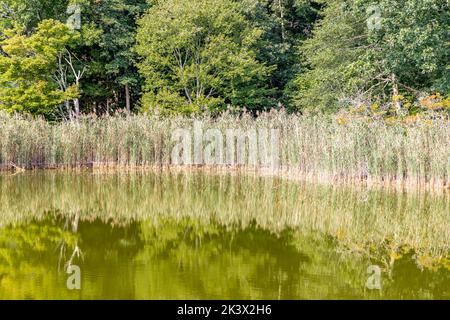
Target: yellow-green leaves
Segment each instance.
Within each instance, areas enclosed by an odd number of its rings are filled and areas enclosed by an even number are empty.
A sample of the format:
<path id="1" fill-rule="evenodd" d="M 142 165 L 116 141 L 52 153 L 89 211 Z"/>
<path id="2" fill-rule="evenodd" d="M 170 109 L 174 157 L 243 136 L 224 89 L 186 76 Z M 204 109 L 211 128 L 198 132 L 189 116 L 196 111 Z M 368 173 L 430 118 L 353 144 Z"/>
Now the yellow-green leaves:
<path id="1" fill-rule="evenodd" d="M 0 56 L 0 78 L 0 109 L 4 109 L 10 112 L 25 112 L 45 115 L 49 113 L 66 99 L 66 93 L 59 89 L 52 77 L 57 67 L 57 55 L 77 40 L 77 34 L 71 31 L 63 24 L 54 20 L 46 20 L 41 22 L 34 33 L 30 35 L 25 35 L 22 29 L 17 28 L 5 31 L 6 39 L 0 42 L 1 49 L 5 54 Z M 69 96 L 74 96 L 74 92 L 70 89 Z"/>

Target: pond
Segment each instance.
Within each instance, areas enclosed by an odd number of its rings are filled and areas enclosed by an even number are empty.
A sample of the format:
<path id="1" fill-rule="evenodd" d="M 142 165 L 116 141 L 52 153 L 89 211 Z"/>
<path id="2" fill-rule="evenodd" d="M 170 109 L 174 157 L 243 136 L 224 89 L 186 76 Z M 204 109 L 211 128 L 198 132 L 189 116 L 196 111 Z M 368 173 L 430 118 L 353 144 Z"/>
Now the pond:
<path id="1" fill-rule="evenodd" d="M 433 194 L 419 191 L 403 192 L 352 187 L 314 185 L 252 175 L 154 172 L 52 172 L 43 171 L 0 175 L 0 299 L 450 299 L 450 215 L 448 194 Z"/>

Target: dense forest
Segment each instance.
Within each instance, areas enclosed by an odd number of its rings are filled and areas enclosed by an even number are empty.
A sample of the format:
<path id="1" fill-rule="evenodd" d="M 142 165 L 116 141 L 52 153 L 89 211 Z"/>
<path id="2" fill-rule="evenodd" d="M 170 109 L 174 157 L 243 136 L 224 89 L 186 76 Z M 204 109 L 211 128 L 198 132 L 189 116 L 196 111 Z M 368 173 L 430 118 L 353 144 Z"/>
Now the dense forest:
<path id="1" fill-rule="evenodd" d="M 304 113 L 355 111 L 382 117 L 427 114 L 448 116 L 450 101 L 449 1 L 442 0 L 237 0 L 0 0 L 0 110 L 44 116 L 51 120 L 69 119 L 85 114 L 105 115 L 120 112 L 157 112 L 167 114 L 217 113 L 228 109 L 258 112 L 275 108 Z"/>

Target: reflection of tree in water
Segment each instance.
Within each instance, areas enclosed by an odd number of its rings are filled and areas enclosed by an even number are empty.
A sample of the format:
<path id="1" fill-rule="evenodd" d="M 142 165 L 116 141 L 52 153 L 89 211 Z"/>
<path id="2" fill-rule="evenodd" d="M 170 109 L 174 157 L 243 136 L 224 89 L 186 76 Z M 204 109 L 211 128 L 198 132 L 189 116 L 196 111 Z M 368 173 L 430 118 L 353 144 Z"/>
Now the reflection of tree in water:
<path id="1" fill-rule="evenodd" d="M 81 220 L 79 230 L 80 240 L 83 247 L 83 253 L 85 257 L 82 267 L 84 274 L 89 273 L 89 279 L 85 279 L 84 282 L 91 281 L 85 286 L 89 286 L 91 292 L 87 293 L 86 298 L 127 299 L 131 299 L 135 298 L 134 284 L 136 280 L 134 271 L 133 260 L 143 246 L 139 238 L 139 223 L 134 221 L 128 221 L 124 223 L 120 223 L 113 219 L 103 220 L 95 217 L 91 217 Z"/>
<path id="2" fill-rule="evenodd" d="M 396 293 L 396 295 L 407 297 L 411 296 L 418 292 L 424 291 L 424 287 L 428 291 L 423 298 L 435 299 L 439 297 L 447 299 L 450 299 L 450 272 L 442 266 L 438 266 L 433 270 L 425 268 L 421 270 L 416 263 L 413 251 L 408 251 L 402 258 L 397 260 L 393 266 L 391 286 L 386 289 Z"/>
<path id="3" fill-rule="evenodd" d="M 75 246 L 77 241 L 76 235 L 60 226 L 58 220 L 55 216 L 49 215 L 43 220 L 33 220 L 25 224 L 14 226 L 6 226 L 0 230 L 0 261 L 12 266 L 18 266 L 23 261 L 30 263 L 37 263 L 45 259 L 53 258 L 55 250 L 63 241 L 68 246 Z"/>
<path id="4" fill-rule="evenodd" d="M 177 298 L 207 299 L 212 298 L 249 299 L 277 299 L 362 298 L 366 295 L 364 288 L 367 277 L 365 261 L 348 256 L 344 257 L 336 252 L 336 244 L 331 237 L 324 237 L 312 232 L 308 234 L 289 229 L 285 229 L 276 233 L 259 226 L 255 223 L 244 226 L 225 226 L 212 222 L 207 224 L 188 218 L 176 219 L 164 218 L 156 223 L 148 221 L 141 224 L 142 236 L 145 243 L 144 249 L 138 254 L 137 261 L 143 265 L 148 265 L 159 276 L 154 279 L 142 276 L 139 293 L 145 295 L 147 290 L 153 290 L 152 295 L 163 299 L 171 296 L 164 293 L 178 294 Z"/>
<path id="5" fill-rule="evenodd" d="M 93 299 L 98 298 L 181 299 L 186 298 L 197 299 L 230 298 L 234 299 L 323 298 L 354 298 L 373 297 L 372 293 L 364 292 L 367 262 L 338 254 L 331 238 L 319 236 L 316 232 L 310 235 L 287 229 L 275 233 L 251 223 L 244 226 L 224 224 L 192 218 L 156 218 L 142 221 L 103 219 L 94 214 L 62 214 L 54 212 L 45 214 L 41 220 L 33 220 L 21 225 L 12 225 L 0 229 L 0 298 L 78 298 Z M 414 263 L 414 258 L 406 256 L 396 261 L 392 271 L 392 279 L 383 279 L 383 297 L 436 298 L 448 296 L 448 271 L 420 271 Z M 65 283 L 67 276 L 62 272 L 57 272 L 72 263 L 79 265 L 82 271 L 82 291 L 72 293 L 66 289 Z M 82 251 L 83 260 L 77 253 Z"/>
<path id="6" fill-rule="evenodd" d="M 331 237 L 322 237 L 316 233 L 307 234 L 288 229 L 275 233 L 259 227 L 254 223 L 244 227 L 234 226 L 224 226 L 213 222 L 206 224 L 190 218 L 175 219 L 165 218 L 156 223 L 148 221 L 141 223 L 141 237 L 145 243 L 144 248 L 137 256 L 137 261 L 152 268 L 135 277 L 141 280 L 138 287 L 138 293 L 146 297 L 169 298 L 174 295 L 179 298 L 209 299 L 207 298 L 256 299 L 288 299 L 349 298 L 353 299 L 370 298 L 442 298 L 448 296 L 449 272 L 441 268 L 434 273 L 429 270 L 421 271 L 418 267 L 412 254 L 399 258 L 393 266 L 393 276 L 390 280 L 387 275 L 383 273 L 383 293 L 366 291 L 367 268 L 371 263 L 363 258 L 357 259 L 348 253 L 341 255 L 336 252 L 337 244 Z M 409 285 L 408 277 L 415 277 L 414 284 Z M 149 273 L 158 274 L 156 278 L 148 277 Z M 151 296 L 146 290 L 152 290 Z"/>
<path id="7" fill-rule="evenodd" d="M 71 233 L 76 234 L 78 230 L 79 218 L 79 213 L 77 213 L 73 216 L 68 216 L 64 219 L 66 220 L 63 229 L 66 233 L 69 228 L 69 225 L 71 225 Z M 82 258 L 82 253 L 77 240 L 73 246 L 73 251 L 70 257 L 64 265 L 64 271 L 71 267 L 75 258 Z M 62 238 L 59 245 L 59 250 L 58 271 L 61 269 L 61 263 L 66 257 L 66 251 L 69 244 Z"/>
<path id="8" fill-rule="evenodd" d="M 167 276 L 165 283 L 180 294 L 184 292 L 192 292 L 195 298 L 227 297 L 232 298 L 244 298 L 251 294 L 275 298 L 287 296 L 295 296 L 295 289 L 299 282 L 302 275 L 300 271 L 301 265 L 309 263 L 309 258 L 292 245 L 293 232 L 287 230 L 277 234 L 258 228 L 254 224 L 243 228 L 238 227 L 232 228 L 223 226 L 213 223 L 206 225 L 188 218 L 178 221 L 171 219 L 165 219 L 157 224 L 147 222 L 142 224 L 142 236 L 145 242 L 145 247 L 138 257 L 138 261 L 166 271 L 161 277 Z M 156 285 L 149 283 L 149 288 Z M 155 293 L 163 295 L 160 291 Z"/>
<path id="9" fill-rule="evenodd" d="M 88 261 L 82 261 L 89 264 L 98 265 L 104 264 L 107 268 L 107 263 L 117 261 L 118 257 L 128 259 L 136 254 L 139 246 L 138 231 L 138 224 L 132 221 L 122 224 L 117 223 L 114 219 L 104 221 L 98 218 L 87 217 L 80 221 L 80 214 L 67 217 L 64 226 L 65 231 L 70 224 L 72 233 L 77 234 L 78 240 L 73 247 L 73 251 L 66 263 L 66 267 L 72 264 L 74 258 L 82 258 L 86 256 L 90 257 Z M 83 252 L 80 248 L 81 243 L 83 247 Z"/>
<path id="10" fill-rule="evenodd" d="M 91 266 L 96 263 L 100 269 L 107 270 L 111 265 L 111 257 L 134 255 L 138 249 L 132 249 L 132 241 L 128 235 L 136 224 L 132 224 L 112 227 L 115 223 L 111 220 L 108 224 L 96 218 L 79 219 L 81 214 L 63 215 L 58 212 L 46 213 L 42 219 L 34 219 L 24 224 L 6 226 L 0 229 L 0 299 L 8 298 L 23 299 L 40 299 L 74 297 L 75 292 L 69 292 L 66 288 L 66 281 L 67 275 L 62 271 L 72 264 L 78 264 L 82 270 L 82 274 L 89 269 L 96 270 Z M 100 297 L 102 292 L 95 292 L 95 287 L 91 295 Z M 106 252 L 117 252 L 113 255 L 103 254 Z M 80 259 L 83 257 L 89 257 L 89 259 Z M 137 234 L 135 230 L 131 233 Z M 100 270 L 96 273 L 101 274 Z"/>
<path id="11" fill-rule="evenodd" d="M 29 221 L 31 217 L 42 218 L 42 213 L 51 209 L 66 213 L 80 212 L 82 219 L 86 221 L 86 215 L 98 217 L 112 217 L 126 221 L 133 219 L 144 220 L 156 214 L 178 219 L 184 216 L 201 220 L 205 224 L 209 224 L 212 216 L 221 224 L 248 223 L 253 220 L 265 229 L 276 232 L 285 227 L 294 228 L 302 233 L 313 231 L 324 236 L 329 235 L 338 240 L 341 248 L 353 253 L 358 252 L 371 259 L 373 246 L 377 250 L 390 240 L 389 248 L 394 256 L 405 244 L 417 252 L 417 262 L 426 267 L 439 262 L 443 256 L 449 269 L 449 236 L 450 220 L 448 214 L 449 198 L 438 194 L 396 192 L 391 190 L 325 186 L 293 183 L 276 179 L 257 178 L 248 176 L 220 176 L 200 174 L 173 174 L 169 173 L 147 174 L 97 174 L 61 173 L 51 171 L 16 176 L 6 179 L 0 179 L 0 224 L 6 225 L 15 221 Z M 391 260 L 388 254 L 382 266 L 388 268 Z M 68 260 L 72 252 L 67 252 Z"/>
<path id="12" fill-rule="evenodd" d="M 73 247 L 77 240 L 76 235 L 68 231 L 61 228 L 58 218 L 52 214 L 48 214 L 44 220 L 33 220 L 25 224 L 5 226 L 0 231 L 0 274 L 4 275 L 0 278 L 0 298 L 14 298 L 18 299 L 29 298 L 37 298 L 41 295 L 36 289 L 38 285 L 42 287 L 41 294 L 53 294 L 52 288 L 54 287 L 55 277 L 51 275 L 56 273 L 56 269 L 58 256 L 57 249 L 63 241 L 67 246 Z"/>
<path id="13" fill-rule="evenodd" d="M 43 283 L 52 288 L 51 293 L 56 296 L 65 289 L 64 275 L 54 271 L 72 264 L 79 264 L 83 273 L 83 287 L 89 286 L 92 297 L 118 298 L 134 298 L 140 295 L 139 284 L 143 284 L 156 276 L 168 284 L 166 294 L 178 285 L 176 294 L 187 294 L 193 291 L 195 296 L 209 297 L 218 288 L 237 297 L 245 297 L 249 290 L 269 290 L 274 292 L 274 298 L 278 298 L 280 286 L 285 294 L 289 294 L 290 283 L 298 282 L 298 272 L 300 264 L 307 262 L 308 258 L 290 244 L 292 234 L 288 231 L 275 235 L 252 226 L 243 229 L 237 228 L 228 228 L 212 223 L 207 225 L 191 219 L 185 219 L 181 221 L 167 220 L 158 225 L 145 222 L 129 222 L 125 225 L 120 225 L 113 221 L 103 221 L 99 219 L 76 215 L 47 214 L 44 219 L 32 221 L 24 225 L 7 227 L 0 232 L 1 254 L 8 253 L 8 259 L 0 259 L 0 268 L 7 273 L 15 268 L 16 276 L 10 283 L 9 291 L 13 291 L 15 287 L 25 285 L 24 291 L 37 293 L 33 298 L 44 298 L 48 296 L 38 294 L 43 291 L 37 283 L 35 288 L 22 278 L 26 274 L 34 274 L 46 279 Z M 79 259 L 77 252 L 81 252 L 81 248 L 85 259 Z M 91 279 L 84 279 L 86 272 Z M 40 286 L 44 285 L 40 279 Z"/>

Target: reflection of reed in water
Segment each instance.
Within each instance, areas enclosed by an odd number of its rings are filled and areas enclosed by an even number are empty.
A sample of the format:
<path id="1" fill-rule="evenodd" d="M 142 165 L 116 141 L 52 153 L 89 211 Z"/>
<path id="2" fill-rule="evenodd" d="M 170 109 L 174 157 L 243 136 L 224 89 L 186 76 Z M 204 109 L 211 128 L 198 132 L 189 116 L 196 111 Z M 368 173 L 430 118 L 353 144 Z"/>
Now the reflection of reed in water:
<path id="1" fill-rule="evenodd" d="M 329 236 L 338 241 L 342 248 L 354 252 L 362 252 L 367 255 L 377 255 L 381 249 L 389 258 L 384 262 L 388 267 L 396 257 L 410 250 L 416 251 L 418 260 L 425 266 L 431 267 L 438 261 L 445 262 L 450 250 L 450 235 L 449 198 L 447 194 L 442 195 L 422 193 L 402 193 L 390 191 L 366 190 L 362 191 L 349 187 L 338 188 L 292 183 L 285 181 L 247 176 L 210 176 L 199 173 L 191 174 L 146 174 L 132 173 L 120 174 L 62 173 L 50 172 L 0 178 L 0 224 L 20 223 L 45 216 L 45 212 L 56 210 L 68 215 L 78 213 L 83 220 L 101 219 L 119 225 L 145 218 L 156 220 L 167 217 L 175 219 L 192 218 L 207 224 L 215 220 L 222 225 L 246 227 L 254 222 L 261 228 L 276 233 L 289 228 L 301 233 L 314 231 Z"/>

